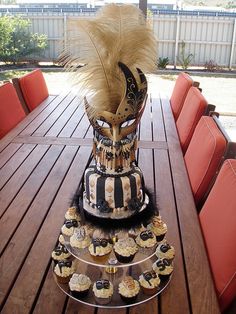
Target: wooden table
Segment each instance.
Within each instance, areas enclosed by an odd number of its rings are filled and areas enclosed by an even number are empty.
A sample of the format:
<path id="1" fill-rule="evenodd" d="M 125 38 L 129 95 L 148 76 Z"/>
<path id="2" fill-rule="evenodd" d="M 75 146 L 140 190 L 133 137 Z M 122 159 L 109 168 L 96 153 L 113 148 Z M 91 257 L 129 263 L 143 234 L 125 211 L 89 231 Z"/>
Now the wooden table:
<path id="1" fill-rule="evenodd" d="M 72 93 L 65 93 L 58 96 L 51 96 L 30 114 L 0 142 L 0 273 L 0 293 L 1 313 L 52 313 L 110 313 L 111 310 L 95 309 L 72 300 L 62 293 L 54 281 L 51 269 L 51 253 L 57 241 L 64 218 L 64 214 L 81 179 L 91 153 L 92 131 L 79 100 Z M 174 271 L 170 285 L 160 296 L 142 305 L 120 310 L 112 310 L 113 314 L 138 313 L 185 314 L 189 313 L 204 314 L 219 314 L 218 305 L 206 255 L 198 219 L 171 110 L 167 99 L 163 98 L 153 99 L 149 97 L 139 130 L 139 140 L 138 162 L 144 174 L 146 185 L 156 192 L 160 214 L 168 226 L 167 240 L 175 247 L 176 254 Z"/>

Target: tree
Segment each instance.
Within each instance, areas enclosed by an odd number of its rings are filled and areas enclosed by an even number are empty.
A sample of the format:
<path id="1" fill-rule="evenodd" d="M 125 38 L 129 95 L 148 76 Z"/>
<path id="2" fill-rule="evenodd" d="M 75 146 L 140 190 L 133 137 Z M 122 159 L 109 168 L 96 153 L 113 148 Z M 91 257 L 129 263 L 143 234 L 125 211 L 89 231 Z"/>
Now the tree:
<path id="1" fill-rule="evenodd" d="M 4 16 L 0 18 L 0 60 L 6 63 L 11 62 L 16 63 L 22 61 L 26 61 L 29 56 L 39 57 L 45 50 L 47 46 L 47 39 L 46 35 L 42 34 L 33 33 L 28 30 L 31 24 L 29 20 L 20 17 Z"/>

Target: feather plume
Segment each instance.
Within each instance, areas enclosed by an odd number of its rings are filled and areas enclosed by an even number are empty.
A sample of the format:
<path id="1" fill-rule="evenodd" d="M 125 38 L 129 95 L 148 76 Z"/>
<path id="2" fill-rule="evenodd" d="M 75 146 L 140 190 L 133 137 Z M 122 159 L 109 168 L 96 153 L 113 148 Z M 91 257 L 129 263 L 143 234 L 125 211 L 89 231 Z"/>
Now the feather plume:
<path id="1" fill-rule="evenodd" d="M 75 72 L 75 84 L 80 87 L 79 93 L 89 98 L 89 102 L 96 112 L 105 110 L 115 113 L 124 95 L 126 86 L 125 80 L 123 74 L 118 65 L 118 61 L 124 63 L 133 73 L 139 85 L 140 84 L 137 68 L 139 68 L 145 73 L 152 71 L 155 67 L 157 55 L 156 46 L 156 41 L 152 31 L 147 25 L 141 11 L 132 5 L 118 5 L 113 4 L 105 6 L 100 10 L 94 19 L 78 20 L 71 23 L 72 32 L 67 45 L 67 49 L 62 53 L 61 61 L 67 69 Z"/>

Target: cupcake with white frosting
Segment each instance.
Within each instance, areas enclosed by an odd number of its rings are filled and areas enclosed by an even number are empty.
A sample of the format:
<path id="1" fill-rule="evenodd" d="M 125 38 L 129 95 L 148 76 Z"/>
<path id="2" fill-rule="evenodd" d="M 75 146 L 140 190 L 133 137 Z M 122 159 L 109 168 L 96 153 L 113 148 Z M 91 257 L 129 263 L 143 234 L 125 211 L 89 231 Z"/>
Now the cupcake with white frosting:
<path id="1" fill-rule="evenodd" d="M 166 242 L 165 243 L 161 243 L 157 246 L 156 251 L 156 256 L 159 258 L 163 258 L 167 259 L 171 261 L 173 260 L 175 256 L 175 252 L 174 247 L 170 245 Z"/>
<path id="2" fill-rule="evenodd" d="M 59 262 L 58 261 L 67 259 L 72 256 L 71 255 L 70 253 L 64 245 L 58 244 L 60 245 L 56 246 L 52 252 L 51 256 L 55 263 Z"/>
<path id="3" fill-rule="evenodd" d="M 119 295 L 120 293 L 121 298 L 125 303 L 129 304 L 133 303 L 136 299 L 138 295 L 140 290 L 140 286 L 137 280 L 134 280 L 131 276 L 127 276 L 123 278 L 123 279 L 119 284 L 118 289 Z"/>
<path id="4" fill-rule="evenodd" d="M 147 225 L 147 229 L 151 230 L 155 235 L 158 242 L 162 241 L 164 239 L 165 235 L 167 232 L 167 226 L 165 222 L 163 220 L 162 222 L 161 216 L 154 216 L 152 219 L 151 223 Z"/>
<path id="5" fill-rule="evenodd" d="M 76 219 L 72 219 L 68 220 L 65 220 L 64 224 L 61 229 L 62 234 L 68 236 L 72 236 L 74 232 L 74 229 L 80 226 L 79 225 L 79 224 L 77 220 Z"/>
<path id="6" fill-rule="evenodd" d="M 77 212 L 77 208 L 73 206 L 74 207 L 69 207 L 66 212 L 65 215 L 65 219 L 68 220 L 74 219 L 78 221 L 79 222 L 81 221 L 81 217 L 79 213 Z"/>
<path id="7" fill-rule="evenodd" d="M 88 248 L 91 255 L 95 261 L 104 262 L 105 262 L 109 255 L 112 250 L 112 246 L 108 239 L 104 238 L 93 238 L 91 243 Z"/>
<path id="8" fill-rule="evenodd" d="M 73 262 L 74 261 L 68 260 L 60 260 L 62 261 L 58 261 L 58 262 L 54 268 L 54 272 L 57 278 L 58 282 L 63 283 L 68 283 L 72 275 L 75 271 L 75 266 Z"/>
<path id="9" fill-rule="evenodd" d="M 74 231 L 73 235 L 70 238 L 70 242 L 71 246 L 76 248 L 83 249 L 89 246 L 91 242 L 91 241 L 90 237 L 86 234 L 86 231 L 84 227 L 79 227 L 81 228 L 75 228 Z"/>
<path id="10" fill-rule="evenodd" d="M 69 282 L 69 286 L 71 294 L 75 297 L 78 298 L 82 298 L 86 296 L 87 296 L 88 293 L 91 285 L 91 281 L 89 277 L 83 274 L 80 274 L 74 273 L 71 278 Z"/>
<path id="11" fill-rule="evenodd" d="M 146 271 L 142 273 L 139 277 L 139 282 L 143 292 L 148 295 L 152 295 L 156 293 L 157 293 L 160 282 L 160 279 L 158 275 L 155 271 L 151 270 L 153 271 Z"/>
<path id="12" fill-rule="evenodd" d="M 114 248 L 113 248 L 118 261 L 122 263 L 128 263 L 132 261 L 135 255 L 138 250 L 138 247 L 133 238 L 127 237 L 128 238 L 123 238 L 118 240 L 114 245 Z"/>
<path id="13" fill-rule="evenodd" d="M 113 293 L 113 286 L 111 282 L 109 280 L 105 279 L 100 279 L 95 282 L 93 286 L 93 292 L 97 303 L 103 305 L 108 304 L 111 300 Z"/>
<path id="14" fill-rule="evenodd" d="M 169 260 L 165 258 L 159 258 L 158 260 L 154 262 L 152 266 L 153 270 L 157 273 L 161 280 L 164 279 L 162 280 L 168 279 L 171 274 L 172 274 L 173 270 L 173 265 L 172 261 Z"/>
<path id="15" fill-rule="evenodd" d="M 156 238 L 152 231 L 150 230 L 144 230 L 138 235 L 136 239 L 136 243 L 141 247 L 145 248 L 149 248 L 155 246 L 156 242 Z"/>
<path id="16" fill-rule="evenodd" d="M 61 245 L 65 245 L 65 241 L 66 242 L 64 237 L 63 234 L 60 234 L 58 240 Z"/>

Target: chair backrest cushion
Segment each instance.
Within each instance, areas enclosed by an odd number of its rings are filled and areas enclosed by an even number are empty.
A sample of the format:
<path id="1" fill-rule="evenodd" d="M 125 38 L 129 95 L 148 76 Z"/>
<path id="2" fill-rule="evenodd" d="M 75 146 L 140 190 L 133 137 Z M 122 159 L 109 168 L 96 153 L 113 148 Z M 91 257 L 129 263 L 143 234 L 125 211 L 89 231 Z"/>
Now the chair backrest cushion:
<path id="1" fill-rule="evenodd" d="M 1 86 L 0 87 L 0 138 L 1 138 L 5 135 L 21 121 L 26 115 L 17 96 L 16 92 L 12 84 L 11 83 L 7 83 Z"/>
<path id="2" fill-rule="evenodd" d="M 218 296 L 220 305 L 222 311 L 227 308 L 231 301 L 236 298 L 236 160 L 226 160 L 222 167 L 215 183 L 201 211 L 199 216 L 206 247 Z"/>
<path id="3" fill-rule="evenodd" d="M 191 87 L 188 92 L 183 107 L 179 116 L 177 120 L 176 125 L 183 153 L 185 153 L 187 149 L 193 134 L 196 126 L 198 122 L 204 113 L 206 109 L 207 105 L 207 101 L 201 93 L 196 87 Z"/>
<path id="4" fill-rule="evenodd" d="M 194 197 L 196 204 L 200 202 L 207 191 L 210 183 L 215 175 L 221 161 L 222 156 L 223 156 L 226 150 L 227 143 L 225 138 L 217 126 L 212 117 L 203 116 L 200 120 L 196 128 L 191 141 L 184 157 L 187 170 Z"/>
<path id="5" fill-rule="evenodd" d="M 180 113 L 186 97 L 189 89 L 193 84 L 193 80 L 191 78 L 187 73 L 181 72 L 178 76 L 176 80 L 172 94 L 170 100 L 170 102 L 172 110 L 175 120 L 176 121 L 179 116 Z"/>
<path id="6" fill-rule="evenodd" d="M 31 111 L 37 107 L 42 101 L 46 99 L 49 95 L 46 83 L 41 70 L 37 69 L 25 75 L 20 78 L 19 79 L 20 85 L 25 101 L 27 105 L 30 110 Z"/>

